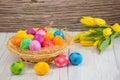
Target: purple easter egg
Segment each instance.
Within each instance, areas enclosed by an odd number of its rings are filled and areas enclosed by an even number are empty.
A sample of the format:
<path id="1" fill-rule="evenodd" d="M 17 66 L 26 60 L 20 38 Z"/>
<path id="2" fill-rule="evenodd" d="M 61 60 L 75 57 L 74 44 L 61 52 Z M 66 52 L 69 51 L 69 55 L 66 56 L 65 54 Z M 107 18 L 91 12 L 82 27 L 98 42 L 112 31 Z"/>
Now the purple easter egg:
<path id="1" fill-rule="evenodd" d="M 41 34 L 39 35 L 43 36 L 47 33 L 43 30 L 39 30 L 36 34 Z"/>
<path id="2" fill-rule="evenodd" d="M 31 34 L 35 35 L 36 33 L 34 29 L 30 28 L 27 30 L 27 34 Z"/>
<path id="3" fill-rule="evenodd" d="M 31 51 L 37 51 L 41 49 L 41 45 L 40 44 L 37 40 L 34 40 L 30 43 L 29 48 Z"/>
<path id="4" fill-rule="evenodd" d="M 43 43 L 44 39 L 43 36 L 39 35 L 41 34 L 37 34 L 35 35 L 33 40 L 37 40 L 40 44 Z"/>

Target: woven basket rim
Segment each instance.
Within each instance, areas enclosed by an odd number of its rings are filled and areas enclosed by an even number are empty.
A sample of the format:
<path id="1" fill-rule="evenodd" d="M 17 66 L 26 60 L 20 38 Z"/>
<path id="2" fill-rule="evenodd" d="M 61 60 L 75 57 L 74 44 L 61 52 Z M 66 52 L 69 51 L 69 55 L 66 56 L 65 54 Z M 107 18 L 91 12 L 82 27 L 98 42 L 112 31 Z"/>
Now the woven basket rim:
<path id="1" fill-rule="evenodd" d="M 41 60 L 48 57 L 48 59 L 53 58 L 62 53 L 66 50 L 73 44 L 73 40 L 71 36 L 69 35 L 67 31 L 63 30 L 62 30 L 65 35 L 65 44 L 62 46 L 56 46 L 48 48 L 43 49 L 39 51 L 32 51 L 28 50 L 26 51 L 19 48 L 13 45 L 11 41 L 14 36 L 14 35 L 7 40 L 6 46 L 11 53 L 15 54 L 19 57 L 27 60 L 28 59 L 33 59 L 38 60 L 36 59 L 41 59 Z M 29 62 L 32 63 L 32 62 L 33 61 Z"/>

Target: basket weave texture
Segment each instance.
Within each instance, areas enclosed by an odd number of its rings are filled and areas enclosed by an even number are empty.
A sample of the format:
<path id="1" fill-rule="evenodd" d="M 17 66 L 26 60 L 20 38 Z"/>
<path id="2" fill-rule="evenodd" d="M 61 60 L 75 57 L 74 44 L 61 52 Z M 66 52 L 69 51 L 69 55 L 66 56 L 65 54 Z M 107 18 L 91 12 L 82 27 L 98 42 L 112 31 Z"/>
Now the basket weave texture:
<path id="1" fill-rule="evenodd" d="M 14 37 L 15 36 L 10 37 L 7 42 L 6 45 L 6 46 L 10 52 L 16 54 L 20 59 L 21 60 L 26 63 L 35 63 L 43 61 L 44 62 L 50 63 L 54 60 L 56 56 L 60 54 L 65 52 L 73 43 L 72 37 L 69 35 L 67 31 L 63 30 L 61 31 L 63 32 L 65 36 L 64 40 L 65 40 L 64 44 L 61 46 L 56 46 L 45 48 L 43 48 L 38 51 L 23 50 L 18 47 L 16 47 L 16 46 L 12 44 L 12 40 Z"/>

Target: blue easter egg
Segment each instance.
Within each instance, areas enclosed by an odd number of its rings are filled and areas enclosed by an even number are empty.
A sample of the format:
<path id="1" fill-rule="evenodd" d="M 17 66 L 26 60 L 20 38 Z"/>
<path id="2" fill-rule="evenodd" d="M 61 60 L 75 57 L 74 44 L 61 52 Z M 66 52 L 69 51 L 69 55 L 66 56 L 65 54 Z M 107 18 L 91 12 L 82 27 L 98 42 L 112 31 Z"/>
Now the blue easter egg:
<path id="1" fill-rule="evenodd" d="M 71 64 L 74 65 L 78 65 L 82 63 L 83 58 L 81 54 L 77 52 L 74 52 L 70 54 L 69 59 Z"/>
<path id="2" fill-rule="evenodd" d="M 64 40 L 64 33 L 62 31 L 58 30 L 54 33 L 54 36 L 61 36 Z"/>

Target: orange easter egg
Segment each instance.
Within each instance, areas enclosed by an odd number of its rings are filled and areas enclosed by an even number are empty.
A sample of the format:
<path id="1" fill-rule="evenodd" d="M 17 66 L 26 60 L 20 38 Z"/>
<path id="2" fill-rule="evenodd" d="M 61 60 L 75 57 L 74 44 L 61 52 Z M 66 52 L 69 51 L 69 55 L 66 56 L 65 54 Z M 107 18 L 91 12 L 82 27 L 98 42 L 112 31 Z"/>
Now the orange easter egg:
<path id="1" fill-rule="evenodd" d="M 52 33 L 47 33 L 44 35 L 44 39 L 47 40 L 53 40 L 54 36 Z"/>
<path id="2" fill-rule="evenodd" d="M 12 43 L 16 46 L 19 47 L 22 40 L 22 38 L 15 37 L 12 39 Z"/>
<path id="3" fill-rule="evenodd" d="M 53 39 L 53 43 L 56 45 L 59 45 L 60 46 L 64 44 L 64 41 L 61 36 L 57 36 Z"/>

